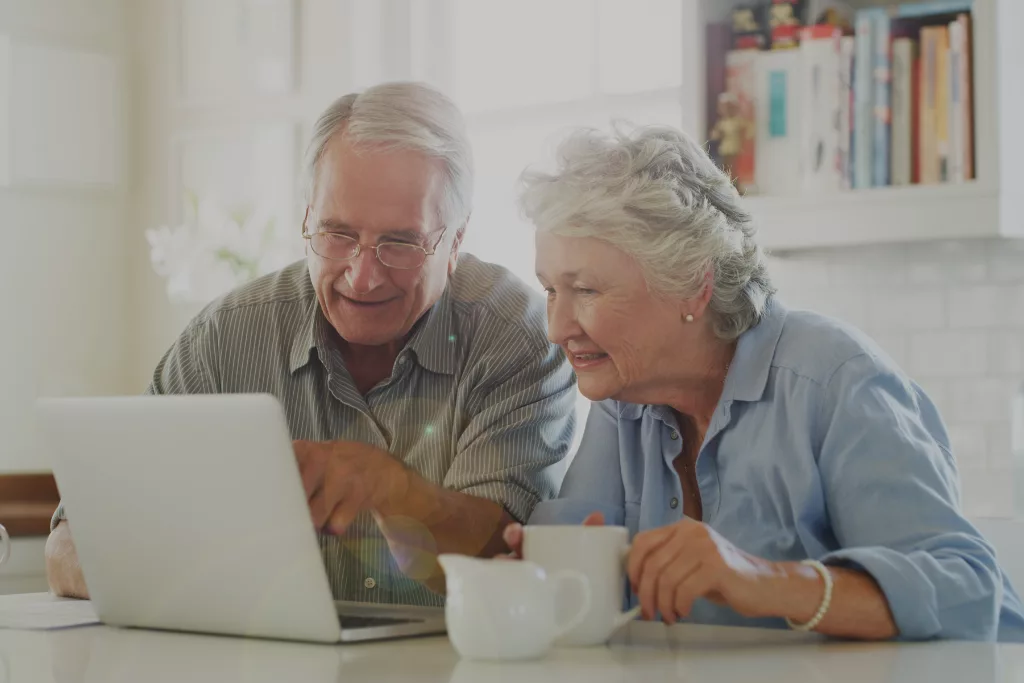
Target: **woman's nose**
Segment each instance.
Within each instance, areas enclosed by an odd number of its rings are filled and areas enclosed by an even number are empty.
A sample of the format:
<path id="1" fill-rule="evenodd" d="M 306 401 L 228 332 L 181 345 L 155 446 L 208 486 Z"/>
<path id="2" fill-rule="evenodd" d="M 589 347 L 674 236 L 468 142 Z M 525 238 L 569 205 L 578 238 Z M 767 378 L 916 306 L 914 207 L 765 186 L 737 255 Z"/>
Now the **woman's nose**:
<path id="1" fill-rule="evenodd" d="M 570 301 L 556 299 L 548 306 L 548 337 L 551 342 L 562 345 L 579 333 L 579 327 L 576 320 L 575 307 Z"/>

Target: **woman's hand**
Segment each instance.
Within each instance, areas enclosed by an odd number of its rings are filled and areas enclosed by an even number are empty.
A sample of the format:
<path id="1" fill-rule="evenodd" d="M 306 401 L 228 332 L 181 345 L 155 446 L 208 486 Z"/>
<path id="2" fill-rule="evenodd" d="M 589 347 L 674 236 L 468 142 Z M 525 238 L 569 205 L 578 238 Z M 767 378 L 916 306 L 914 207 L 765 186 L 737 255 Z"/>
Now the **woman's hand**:
<path id="1" fill-rule="evenodd" d="M 507 526 L 503 533 L 503 539 L 512 551 L 510 555 L 502 557 L 509 557 L 513 559 L 519 559 L 522 557 L 523 525 L 514 523 Z M 605 522 L 602 513 L 594 512 L 587 516 L 583 523 L 584 526 L 603 526 Z"/>
<path id="2" fill-rule="evenodd" d="M 639 598 L 644 619 L 652 619 L 658 611 L 667 624 L 689 615 L 696 598 L 705 598 L 717 604 L 726 605 L 741 615 L 749 617 L 777 615 L 779 590 L 788 573 L 782 565 L 757 558 L 742 551 L 705 524 L 685 518 L 672 525 L 640 533 L 634 539 L 628 561 L 627 569 L 632 588 Z"/>

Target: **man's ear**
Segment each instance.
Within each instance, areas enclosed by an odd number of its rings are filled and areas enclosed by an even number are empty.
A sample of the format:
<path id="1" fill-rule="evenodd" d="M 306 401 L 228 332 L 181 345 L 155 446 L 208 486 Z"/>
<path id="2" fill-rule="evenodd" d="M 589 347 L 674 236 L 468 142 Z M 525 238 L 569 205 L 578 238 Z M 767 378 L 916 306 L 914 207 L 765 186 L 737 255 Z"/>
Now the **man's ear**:
<path id="1" fill-rule="evenodd" d="M 456 271 L 459 252 L 461 247 L 469 221 L 469 216 L 457 231 L 453 241 L 449 257 L 448 273 L 450 277 Z"/>
<path id="2" fill-rule="evenodd" d="M 310 250 L 310 240 L 305 238 L 307 231 L 307 224 L 310 213 L 310 208 L 307 204 L 305 211 L 303 220 L 300 227 L 300 231 L 304 238 L 303 241 L 304 255 L 308 257 Z"/>

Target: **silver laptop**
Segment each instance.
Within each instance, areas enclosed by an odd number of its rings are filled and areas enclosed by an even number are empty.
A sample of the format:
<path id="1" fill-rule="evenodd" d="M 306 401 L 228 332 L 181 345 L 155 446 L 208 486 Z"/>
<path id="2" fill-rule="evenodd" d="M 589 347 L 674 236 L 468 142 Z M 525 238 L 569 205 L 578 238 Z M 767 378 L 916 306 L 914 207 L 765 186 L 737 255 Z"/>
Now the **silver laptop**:
<path id="1" fill-rule="evenodd" d="M 362 641 L 445 632 L 443 609 L 334 602 L 293 453 L 283 408 L 271 395 L 213 395 L 43 399 L 36 403 L 41 444 L 51 463 L 65 506 L 91 599 L 102 622 L 112 625 L 317 642 Z"/>

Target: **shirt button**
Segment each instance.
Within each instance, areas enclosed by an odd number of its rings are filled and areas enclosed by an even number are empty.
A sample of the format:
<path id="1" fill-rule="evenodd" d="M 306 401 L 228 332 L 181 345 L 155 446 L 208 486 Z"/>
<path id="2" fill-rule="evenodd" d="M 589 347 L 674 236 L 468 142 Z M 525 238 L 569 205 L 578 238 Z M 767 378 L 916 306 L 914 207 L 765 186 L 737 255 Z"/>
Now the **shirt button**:
<path id="1" fill-rule="evenodd" d="M 674 509 L 678 508 L 679 503 L 678 498 L 674 497 L 670 500 L 670 508 L 674 510 Z"/>
<path id="2" fill-rule="evenodd" d="M 376 584 L 375 579 L 371 577 L 367 577 L 364 581 L 364 585 L 366 589 L 371 589 L 375 588 Z"/>
<path id="3" fill-rule="evenodd" d="M 674 440 L 678 440 L 679 436 L 678 432 L 674 431 L 672 431 L 670 435 L 671 440 L 676 441 Z"/>

